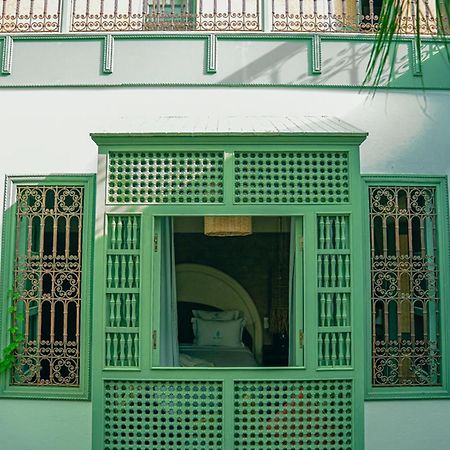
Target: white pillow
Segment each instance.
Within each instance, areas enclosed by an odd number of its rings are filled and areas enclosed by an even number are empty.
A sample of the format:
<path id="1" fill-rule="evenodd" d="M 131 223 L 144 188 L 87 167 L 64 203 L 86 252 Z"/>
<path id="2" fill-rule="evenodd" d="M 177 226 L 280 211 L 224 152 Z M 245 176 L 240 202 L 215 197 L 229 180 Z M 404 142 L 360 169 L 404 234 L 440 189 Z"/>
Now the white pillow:
<path id="1" fill-rule="evenodd" d="M 199 318 L 205 320 L 211 320 L 222 321 L 235 320 L 241 318 L 241 312 L 237 310 L 221 311 L 213 311 L 197 310 L 193 309 L 192 312 L 194 318 Z"/>
<path id="2" fill-rule="evenodd" d="M 194 337 L 195 335 L 194 344 L 201 346 L 221 346 L 232 347 L 243 346 L 242 340 L 242 336 L 245 319 L 227 320 L 205 320 L 198 318 L 192 318 Z"/>

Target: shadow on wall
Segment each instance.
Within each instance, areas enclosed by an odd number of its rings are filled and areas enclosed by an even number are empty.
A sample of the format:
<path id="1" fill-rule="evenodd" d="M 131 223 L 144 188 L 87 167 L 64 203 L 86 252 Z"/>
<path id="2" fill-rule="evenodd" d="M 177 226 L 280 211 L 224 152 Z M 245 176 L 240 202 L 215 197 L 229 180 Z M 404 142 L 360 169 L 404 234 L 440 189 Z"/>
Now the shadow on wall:
<path id="1" fill-rule="evenodd" d="M 280 44 L 271 50 L 247 65 L 243 65 L 240 69 L 234 72 L 220 81 L 222 83 L 280 83 L 283 78 L 281 74 L 283 68 L 289 61 L 302 54 L 307 55 L 308 44 L 304 41 L 293 41 Z M 304 43 L 300 46 L 299 42 Z M 305 72 L 305 77 L 308 77 Z"/>

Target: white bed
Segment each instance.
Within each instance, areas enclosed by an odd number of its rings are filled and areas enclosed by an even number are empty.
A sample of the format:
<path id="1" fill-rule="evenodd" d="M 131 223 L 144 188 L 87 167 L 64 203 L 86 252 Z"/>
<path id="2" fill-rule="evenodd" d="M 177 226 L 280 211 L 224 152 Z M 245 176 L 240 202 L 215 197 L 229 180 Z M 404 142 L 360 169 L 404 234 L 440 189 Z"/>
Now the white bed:
<path id="1" fill-rule="evenodd" d="M 177 286 L 177 302 L 194 303 L 200 305 L 207 305 L 223 311 L 232 310 L 240 311 L 245 322 L 245 329 L 251 338 L 251 348 L 243 346 L 236 347 L 208 346 L 180 343 L 180 355 L 187 355 L 191 358 L 207 361 L 218 367 L 254 367 L 261 364 L 262 358 L 263 331 L 260 316 L 253 301 L 245 289 L 235 280 L 226 274 L 211 267 L 195 264 L 181 264 L 176 266 Z"/>
<path id="2" fill-rule="evenodd" d="M 230 367 L 254 367 L 258 366 L 257 362 L 252 352 L 245 346 L 236 347 L 202 346 L 191 344 L 181 344 L 179 349 L 180 355 L 187 355 L 196 360 L 200 360 L 211 364 L 204 364 L 200 361 L 195 364 L 184 364 L 187 366 L 201 366 Z"/>

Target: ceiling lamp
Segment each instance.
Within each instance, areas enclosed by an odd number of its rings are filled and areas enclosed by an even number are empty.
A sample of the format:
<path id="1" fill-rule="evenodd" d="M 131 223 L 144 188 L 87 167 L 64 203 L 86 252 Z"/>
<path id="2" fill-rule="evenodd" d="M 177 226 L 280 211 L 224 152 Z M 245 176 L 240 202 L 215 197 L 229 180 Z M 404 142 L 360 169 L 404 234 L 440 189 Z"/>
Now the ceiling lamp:
<path id="1" fill-rule="evenodd" d="M 233 236 L 246 236 L 252 234 L 252 220 L 250 216 L 209 216 L 204 218 L 204 234 L 208 236 L 222 237 Z"/>

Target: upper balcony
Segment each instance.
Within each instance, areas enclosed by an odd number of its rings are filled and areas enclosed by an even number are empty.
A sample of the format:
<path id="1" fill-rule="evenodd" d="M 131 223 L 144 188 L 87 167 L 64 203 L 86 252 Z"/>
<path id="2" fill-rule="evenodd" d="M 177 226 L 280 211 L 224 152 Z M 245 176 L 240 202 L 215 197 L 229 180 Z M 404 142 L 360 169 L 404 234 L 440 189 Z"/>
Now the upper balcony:
<path id="1" fill-rule="evenodd" d="M 0 33 L 7 34 L 17 33 L 140 32 L 299 32 L 324 33 L 376 33 L 382 0 L 0 0 Z M 437 27 L 435 4 L 434 0 L 405 0 L 403 12 L 399 18 L 400 30 L 401 34 L 413 34 L 419 26 L 421 34 L 436 35 Z"/>

